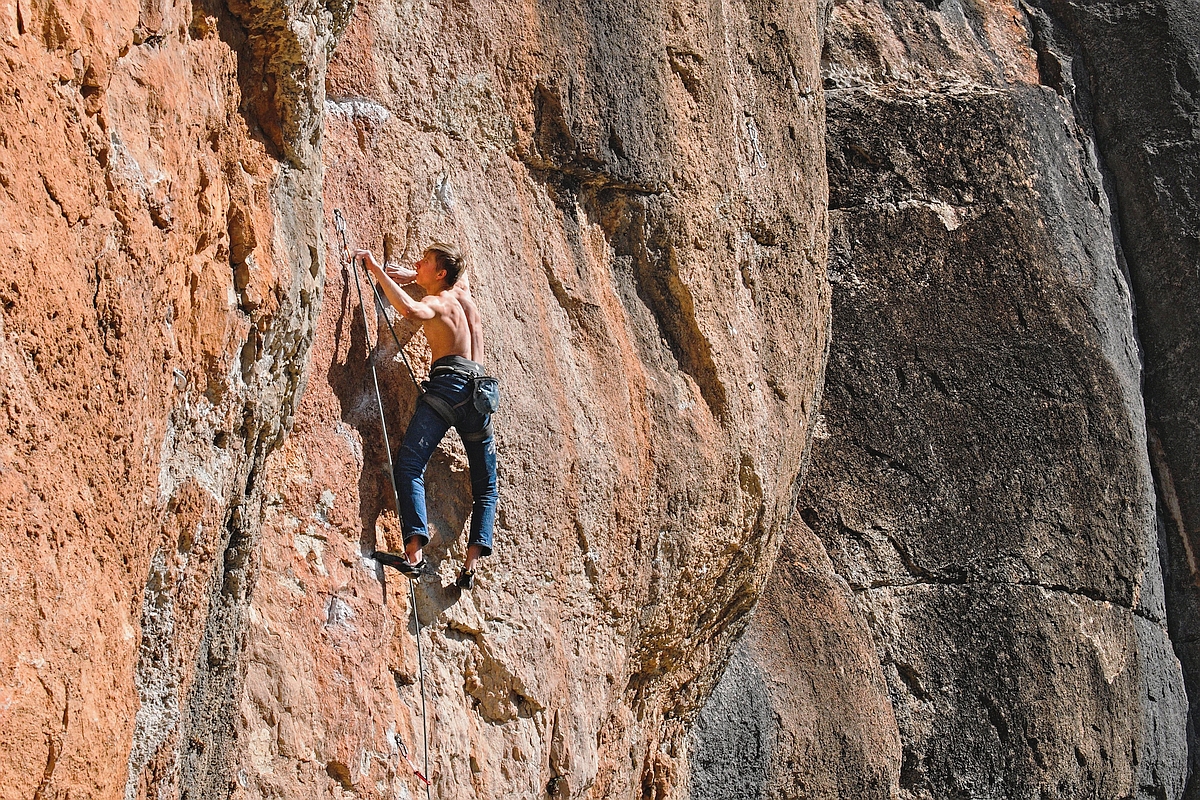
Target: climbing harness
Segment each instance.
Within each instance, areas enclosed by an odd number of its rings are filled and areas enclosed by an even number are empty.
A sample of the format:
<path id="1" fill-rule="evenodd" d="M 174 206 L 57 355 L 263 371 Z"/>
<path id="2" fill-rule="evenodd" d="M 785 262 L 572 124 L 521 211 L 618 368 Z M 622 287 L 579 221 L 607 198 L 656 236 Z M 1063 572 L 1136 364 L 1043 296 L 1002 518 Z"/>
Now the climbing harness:
<path id="1" fill-rule="evenodd" d="M 354 277 L 360 307 L 364 320 L 364 334 L 369 355 L 368 359 L 373 380 L 387 461 L 387 469 L 397 516 L 400 507 L 381 393 L 375 363 L 375 349 L 370 340 L 370 334 L 367 328 L 367 315 L 357 267 L 348 245 L 346 221 L 338 208 L 334 212 L 335 225 L 341 240 L 343 257 Z M 429 743 L 421 635 L 421 628 L 416 603 L 415 582 L 410 581 L 409 586 L 418 659 L 418 672 L 421 701 L 424 771 L 418 770 L 402 740 L 398 740 L 402 754 L 416 776 L 425 786 L 427 800 L 431 797 L 431 783 L 427 776 L 429 772 Z M 419 396 L 424 394 L 389 318 L 378 288 L 367 275 L 366 280 L 372 291 L 376 305 L 386 323 Z"/>
<path id="2" fill-rule="evenodd" d="M 425 392 L 420 399 L 432 408 L 448 425 L 457 426 L 457 410 L 471 402 L 473 398 L 469 397 L 466 401 L 453 405 L 448 402 L 433 392 Z M 465 442 L 482 442 L 493 435 L 493 428 L 490 418 L 484 427 L 478 432 L 465 433 L 459 430 L 460 438 Z M 492 377 L 487 380 L 496 381 Z"/>
<path id="3" fill-rule="evenodd" d="M 458 411 L 468 405 L 487 419 L 483 428 L 476 432 L 464 432 L 459 428 L 460 438 L 465 442 L 482 442 L 494 435 L 490 415 L 496 411 L 499 405 L 499 383 L 497 379 L 486 375 L 481 365 L 463 357 L 451 355 L 434 362 L 429 374 L 430 378 L 449 373 L 467 376 L 470 390 L 466 399 L 454 405 L 432 391 L 426 391 L 420 398 L 450 426 L 458 428 Z"/>

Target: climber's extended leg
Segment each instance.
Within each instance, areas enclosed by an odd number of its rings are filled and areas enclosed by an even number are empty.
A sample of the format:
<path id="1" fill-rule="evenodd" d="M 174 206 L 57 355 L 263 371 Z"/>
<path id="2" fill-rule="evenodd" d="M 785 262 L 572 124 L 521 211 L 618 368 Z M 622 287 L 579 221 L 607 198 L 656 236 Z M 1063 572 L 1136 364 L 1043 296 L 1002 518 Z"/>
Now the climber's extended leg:
<path id="1" fill-rule="evenodd" d="M 449 424 L 425 402 L 418 401 L 394 466 L 394 473 L 400 506 L 400 513 L 405 549 L 404 554 L 376 553 L 376 561 L 392 567 L 411 577 L 418 577 L 426 571 L 421 550 L 429 541 L 423 476 L 428 462 L 441 439 L 449 428 Z"/>

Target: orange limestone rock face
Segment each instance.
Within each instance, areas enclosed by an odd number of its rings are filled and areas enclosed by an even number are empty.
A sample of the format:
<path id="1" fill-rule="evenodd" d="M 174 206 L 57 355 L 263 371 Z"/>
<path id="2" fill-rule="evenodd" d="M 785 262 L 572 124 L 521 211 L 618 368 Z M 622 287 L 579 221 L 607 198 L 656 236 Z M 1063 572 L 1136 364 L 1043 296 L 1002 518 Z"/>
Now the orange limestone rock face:
<path id="1" fill-rule="evenodd" d="M 70 0 L 5 0 L 0 5 L 0 437 L 0 584 L 4 600 L 0 628 L 0 796 L 7 798 L 193 796 L 227 787 L 225 744 L 231 721 L 220 696 L 239 669 L 237 606 L 251 588 L 238 557 L 250 558 L 258 527 L 258 469 L 290 421 L 321 294 L 319 103 L 280 83 L 280 62 L 303 57 L 319 95 L 325 49 L 337 24 L 336 12 L 314 6 L 302 18 L 286 8 L 229 11 L 217 4 Z M 283 123 L 267 124 L 271 108 L 283 108 Z"/>
<path id="2" fill-rule="evenodd" d="M 749 3 L 323 3 L 0 0 L 0 499 L 0 581 L 0 798 L 414 797 L 422 793 L 402 753 L 425 765 L 412 597 L 422 624 L 432 797 L 680 797 L 688 791 L 682 744 L 772 566 L 807 452 L 828 334 L 826 198 L 817 6 Z M 332 208 L 349 217 L 353 245 L 410 260 L 433 238 L 462 245 L 486 332 L 486 367 L 502 381 L 503 404 L 495 419 L 502 480 L 496 547 L 469 594 L 452 587 L 471 505 L 465 454 L 451 433 L 427 470 L 435 576 L 414 591 L 368 557 L 378 547 L 400 548 L 366 343 L 375 341 L 387 427 L 397 448 L 417 396 L 378 311 L 363 314 L 332 234 Z M 396 333 L 423 377 L 429 351 L 418 329 L 400 319 Z"/>
<path id="3" fill-rule="evenodd" d="M 434 239 L 461 245 L 486 331 L 485 366 L 501 380 L 502 406 L 495 419 L 502 490 L 494 556 L 482 560 L 473 592 L 452 585 L 464 554 L 471 495 L 465 457 L 456 433 L 449 434 L 426 472 L 433 541 L 425 553 L 438 572 L 415 590 L 424 659 L 433 798 L 686 797 L 683 737 L 771 567 L 805 455 L 827 337 L 825 185 L 816 5 L 628 3 L 360 3 L 330 65 L 325 123 L 326 286 L 306 387 L 291 437 L 263 465 L 265 505 L 260 568 L 248 620 L 234 772 L 237 796 L 424 796 L 401 754 L 406 747 L 423 770 L 421 696 L 408 583 L 368 558 L 373 549 L 401 549 L 366 346 L 374 341 L 391 448 L 399 447 L 417 392 L 369 295 L 366 320 L 334 233 L 333 208 L 344 211 L 353 241 L 393 260 L 413 260 Z M 429 350 L 416 326 L 392 314 L 398 338 L 423 379 Z"/>

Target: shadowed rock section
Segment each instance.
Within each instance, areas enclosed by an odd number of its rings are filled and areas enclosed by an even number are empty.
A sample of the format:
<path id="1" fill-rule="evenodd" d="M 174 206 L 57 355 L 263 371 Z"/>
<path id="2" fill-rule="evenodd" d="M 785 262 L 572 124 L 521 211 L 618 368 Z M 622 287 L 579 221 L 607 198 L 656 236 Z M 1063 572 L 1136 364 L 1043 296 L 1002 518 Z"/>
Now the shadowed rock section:
<path id="1" fill-rule="evenodd" d="M 1120 178 L 1106 175 L 1091 122 L 1097 105 L 1083 59 L 1052 10 L 943 3 L 836 4 L 825 41 L 834 320 L 819 434 L 798 507 L 807 531 L 818 536 L 829 563 L 784 552 L 772 580 L 786 588 L 765 596 L 741 649 L 764 673 L 785 664 L 786 677 L 758 703 L 776 711 L 771 736 L 800 724 L 829 725 L 823 717 L 829 699 L 884 684 L 897 744 L 865 796 L 1180 797 L 1186 775 L 1187 704 L 1168 633 L 1132 302 L 1122 257 L 1129 235 Z M 875 661 L 864 676 L 818 667 L 846 648 L 851 636 L 831 645 L 791 648 L 791 658 L 763 654 L 787 631 L 813 626 L 791 606 L 831 607 L 787 568 L 794 558 L 833 586 L 846 615 L 822 621 L 823 630 L 866 626 L 873 647 L 859 645 L 858 661 Z M 787 797 L 801 784 L 825 786 L 811 796 L 842 796 L 833 786 L 878 762 L 855 754 L 834 765 L 799 744 L 774 751 L 759 797 Z M 723 737 L 698 729 L 693 765 Z M 723 689 L 764 697 L 759 685 L 733 682 Z M 855 729 L 834 742 L 871 740 Z M 791 687 L 820 687 L 816 697 Z"/>
<path id="2" fill-rule="evenodd" d="M 1164 542 L 1168 618 L 1175 651 L 1181 661 L 1192 709 L 1189 726 L 1190 778 L 1185 797 L 1200 798 L 1200 743 L 1196 738 L 1200 699 L 1200 616 L 1200 571 L 1195 554 L 1200 535 L 1200 332 L 1200 321 L 1194 311 L 1200 298 L 1200 202 L 1196 190 L 1200 167 L 1200 142 L 1196 115 L 1200 92 L 1200 16 L 1194 6 L 1166 1 L 1134 6 L 1096 2 L 1072 4 L 1048 2 L 1045 9 L 1057 23 L 1047 50 L 1073 82 L 1090 90 L 1085 112 L 1110 175 L 1109 185 L 1117 200 L 1120 242 L 1136 300 L 1137 327 L 1144 358 L 1144 391 L 1150 435 L 1150 453 L 1158 487 L 1160 534 Z"/>

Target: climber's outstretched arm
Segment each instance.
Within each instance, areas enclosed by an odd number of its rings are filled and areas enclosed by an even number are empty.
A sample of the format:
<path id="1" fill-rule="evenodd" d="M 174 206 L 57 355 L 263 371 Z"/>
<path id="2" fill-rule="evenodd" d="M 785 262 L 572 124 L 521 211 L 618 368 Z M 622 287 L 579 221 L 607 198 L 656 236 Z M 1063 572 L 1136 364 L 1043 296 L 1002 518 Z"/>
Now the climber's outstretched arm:
<path id="1" fill-rule="evenodd" d="M 431 319 L 435 316 L 435 312 L 428 304 L 413 299 L 388 275 L 375 259 L 370 250 L 358 250 L 355 258 L 362 260 L 369 273 L 375 277 L 388 300 L 401 314 L 407 318 L 424 321 Z"/>

